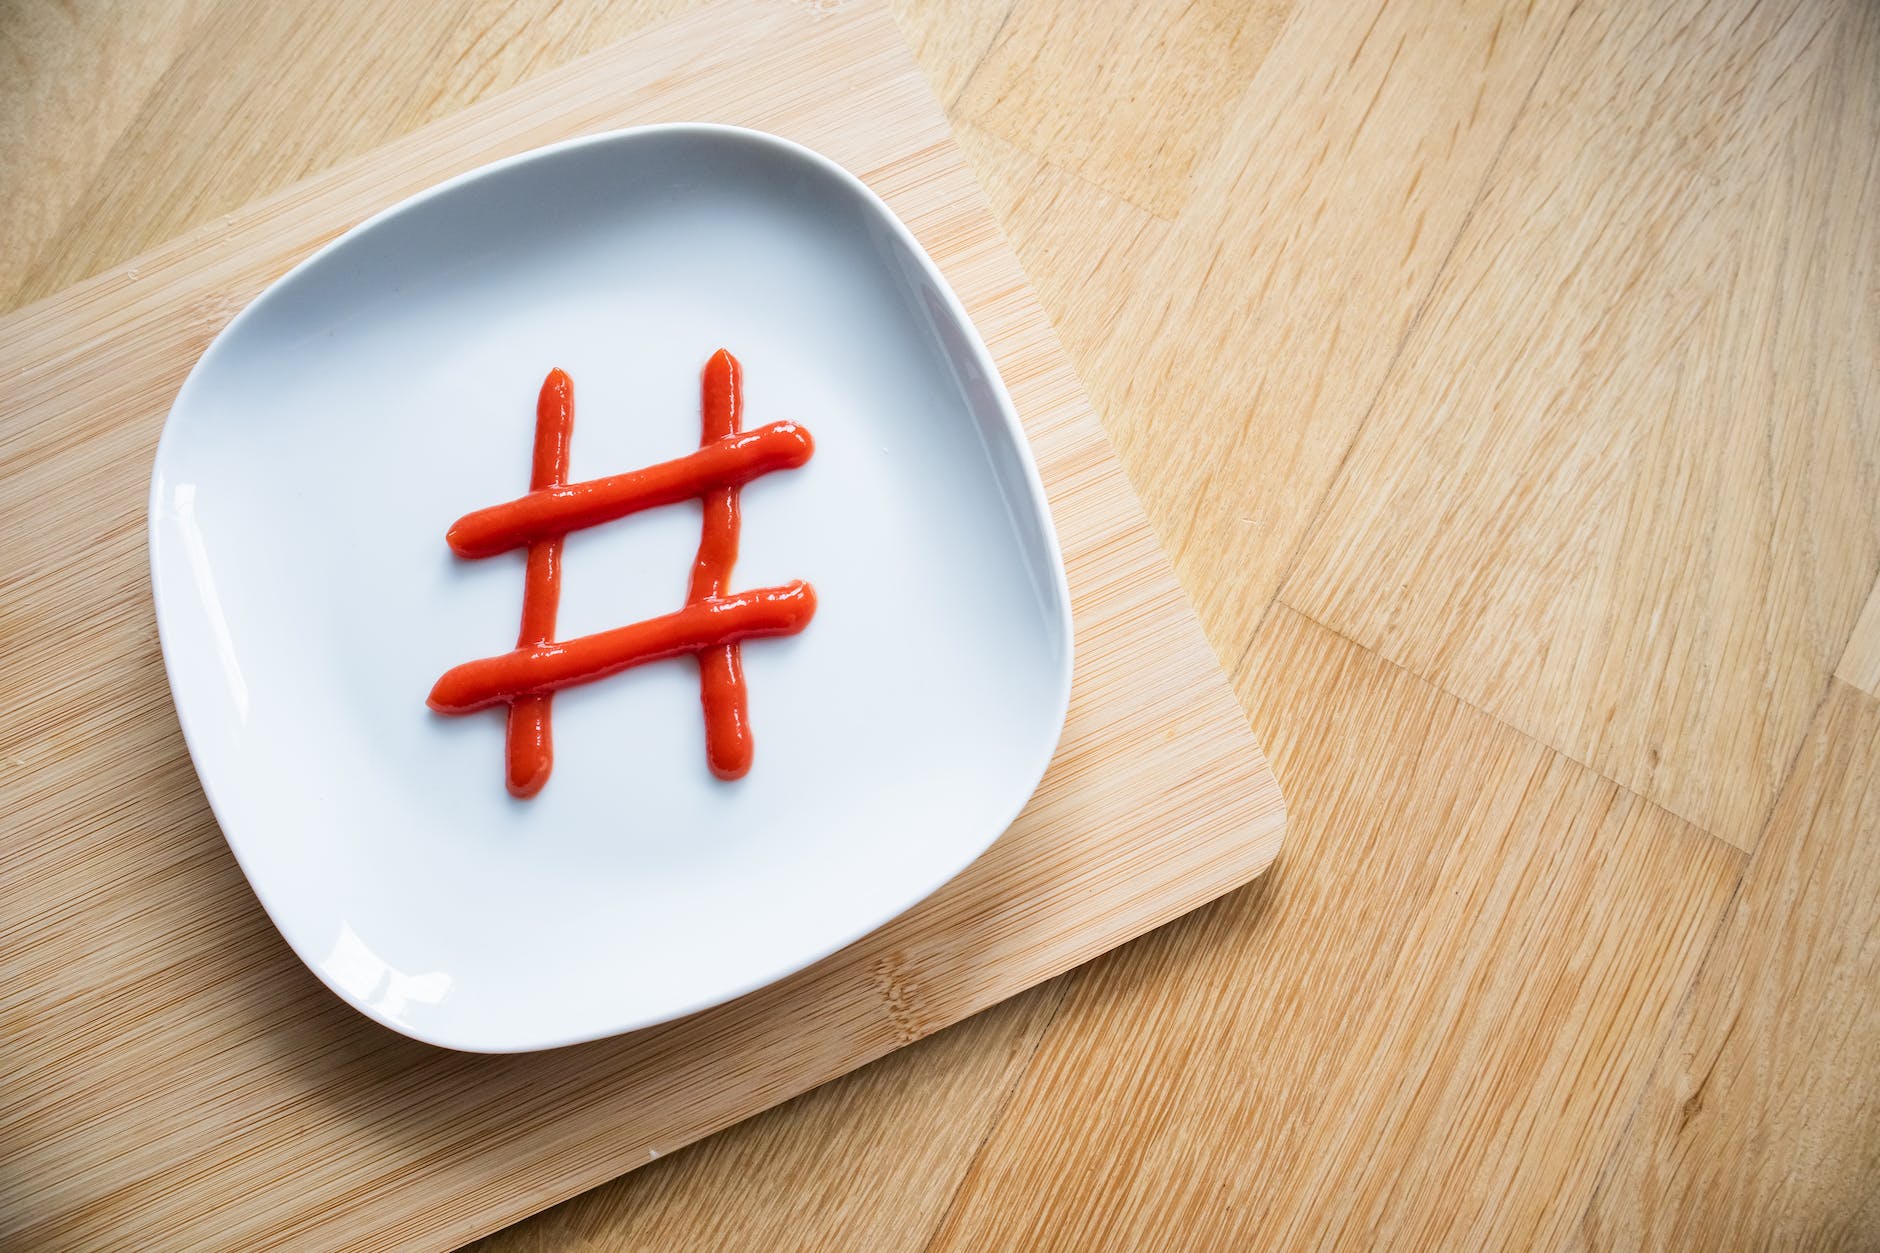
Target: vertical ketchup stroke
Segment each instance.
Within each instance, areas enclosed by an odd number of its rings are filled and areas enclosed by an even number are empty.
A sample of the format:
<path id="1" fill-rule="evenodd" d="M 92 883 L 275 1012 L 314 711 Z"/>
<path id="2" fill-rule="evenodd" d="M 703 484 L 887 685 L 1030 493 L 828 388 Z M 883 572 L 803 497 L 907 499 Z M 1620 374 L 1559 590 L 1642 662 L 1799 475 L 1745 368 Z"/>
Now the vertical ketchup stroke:
<path id="1" fill-rule="evenodd" d="M 533 797 L 544 786 L 552 765 L 551 695 L 518 696 L 509 706 L 507 729 L 507 788 L 517 798 Z M 558 367 L 549 372 L 539 393 L 530 490 L 535 491 L 561 486 L 568 481 L 573 409 L 573 386 L 570 377 Z M 547 644 L 554 640 L 560 592 L 560 576 L 563 536 L 534 540 L 527 546 L 527 561 L 518 649 Z"/>
<path id="2" fill-rule="evenodd" d="M 733 643 L 701 650 L 698 654 L 708 762 L 716 777 L 729 780 L 743 777 L 750 770 L 753 754 L 739 644 Z M 709 490 L 702 495 L 703 517 L 700 540 L 688 595 L 688 604 L 725 595 L 738 553 L 740 525 L 739 487 L 735 485 Z M 701 379 L 701 446 L 740 432 L 742 419 L 742 384 L 740 363 L 722 347 L 706 362 Z"/>

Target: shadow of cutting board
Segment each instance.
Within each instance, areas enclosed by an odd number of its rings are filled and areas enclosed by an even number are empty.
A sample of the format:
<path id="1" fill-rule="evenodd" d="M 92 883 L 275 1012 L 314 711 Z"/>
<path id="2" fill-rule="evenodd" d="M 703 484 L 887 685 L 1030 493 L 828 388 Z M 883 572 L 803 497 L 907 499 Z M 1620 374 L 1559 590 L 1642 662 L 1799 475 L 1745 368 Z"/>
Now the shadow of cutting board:
<path id="1" fill-rule="evenodd" d="M 0 322 L 0 619 L 7 659 L 0 671 L 0 1058 L 0 1245 L 8 1247 L 447 1247 L 494 1229 L 825 1081 L 1093 957 L 1260 874 L 1277 854 L 1285 821 L 1276 783 L 1089 406 L 894 24 L 880 9 L 737 0 L 646 32 L 286 191 Z M 405 195 L 486 161 L 578 134 L 669 119 L 727 121 L 780 133 L 829 155 L 866 180 L 914 230 L 959 293 L 999 363 L 1033 445 L 1061 535 L 1074 603 L 1078 659 L 1070 716 L 1057 757 L 1028 809 L 992 850 L 940 893 L 883 929 L 795 977 L 720 1008 L 634 1035 L 544 1054 L 493 1058 L 447 1053 L 385 1031 L 341 1004 L 291 955 L 248 890 L 202 799 L 175 723 L 157 649 L 144 547 L 144 501 L 153 447 L 174 392 L 216 331 L 255 294 L 319 244 Z"/>

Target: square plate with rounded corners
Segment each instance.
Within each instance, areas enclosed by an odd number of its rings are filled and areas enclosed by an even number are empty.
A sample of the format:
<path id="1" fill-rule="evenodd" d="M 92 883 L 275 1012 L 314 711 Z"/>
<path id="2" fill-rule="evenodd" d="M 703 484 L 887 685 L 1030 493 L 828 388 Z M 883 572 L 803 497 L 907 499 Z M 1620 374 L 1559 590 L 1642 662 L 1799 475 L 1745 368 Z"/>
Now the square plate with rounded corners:
<path id="1" fill-rule="evenodd" d="M 260 900 L 297 953 L 341 998 L 402 1033 L 452 1048 L 499 1053 L 558 1046 L 647 1026 L 725 1001 L 796 971 L 905 912 L 976 859 L 1022 810 L 1054 751 L 1070 696 L 1071 634 L 1067 586 L 1042 488 L 1009 397 L 958 301 L 903 224 L 862 183 L 826 159 L 782 139 L 734 127 L 666 124 L 569 141 L 467 173 L 376 216 L 307 259 L 238 315 L 207 350 L 175 400 L 156 455 L 149 508 L 153 581 L 166 668 L 189 748 L 221 827 Z M 446 719 L 425 708 L 430 685 L 447 667 L 515 645 L 523 556 L 457 561 L 442 538 L 456 516 L 526 491 L 536 392 L 554 365 L 574 378 L 573 478 L 600 477 L 683 454 L 697 446 L 700 367 L 722 345 L 744 362 L 747 427 L 794 418 L 816 436 L 812 461 L 747 485 L 736 589 L 807 579 L 819 610 L 803 634 L 745 645 L 756 762 L 743 781 L 719 782 L 706 765 L 696 663 L 682 656 L 557 694 L 554 774 L 533 801 L 505 793 L 502 710 Z M 566 546 L 561 638 L 669 613 L 684 602 L 701 512 L 689 501 L 570 535 Z"/>

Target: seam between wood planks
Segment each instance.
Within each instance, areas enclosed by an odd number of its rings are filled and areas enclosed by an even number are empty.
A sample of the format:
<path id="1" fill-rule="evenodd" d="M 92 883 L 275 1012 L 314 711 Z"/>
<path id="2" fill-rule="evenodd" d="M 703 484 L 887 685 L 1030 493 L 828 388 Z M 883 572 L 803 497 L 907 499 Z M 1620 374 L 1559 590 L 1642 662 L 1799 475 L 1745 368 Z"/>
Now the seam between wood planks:
<path id="1" fill-rule="evenodd" d="M 1008 0 L 998 25 L 984 47 L 975 59 L 971 68 L 961 79 L 958 87 L 949 99 L 942 102 L 943 110 L 947 115 L 950 126 L 957 126 L 962 119 L 955 119 L 954 112 L 997 47 L 1021 0 Z M 908 38 L 903 27 L 902 33 L 904 41 L 913 49 L 913 41 Z M 897 17 L 896 25 L 901 26 Z"/>
<path id="2" fill-rule="evenodd" d="M 1514 110 L 1477 187 L 1423 293 L 1401 333 L 1364 413 L 1354 426 L 1325 485 L 1276 582 L 1274 598 L 1262 612 L 1249 635 L 1248 643 L 1230 677 L 1238 672 L 1240 666 L 1295 573 L 1301 557 L 1320 532 L 1328 503 L 1344 477 L 1349 458 L 1374 416 L 1397 371 L 1407 344 L 1421 324 L 1487 191 L 1493 181 L 1513 135 L 1530 108 L 1535 91 L 1585 0 L 1577 0 L 1563 17 L 1551 43 L 1539 61 L 1518 107 Z"/>
<path id="3" fill-rule="evenodd" d="M 1366 645 L 1277 596 L 1262 618 L 1263 624 L 1274 606 L 1280 606 L 1392 669 L 1449 698 L 1500 727 L 1582 769 L 1652 809 L 1663 813 L 1734 853 L 1745 865 L 1755 849 L 1746 849 L 1713 832 L 1705 825 L 1676 811 L 1534 733 L 1512 723 L 1451 690 L 1437 679 L 1425 675 Z M 1776 793 L 1777 798 L 1799 758 L 1802 747 L 1798 745 L 1779 781 Z M 1775 808 L 1773 799 L 1757 830 L 1759 838 Z M 1815 706 L 1816 712 L 1829 694 L 1825 688 Z M 1255 640 L 1249 642 L 1247 653 L 1251 652 Z"/>
<path id="4" fill-rule="evenodd" d="M 1719 957 L 1719 947 L 1742 895 L 1754 857 L 1766 847 L 1771 822 L 1813 736 L 1814 728 L 1838 683 L 1865 699 L 1880 700 L 1830 674 L 1807 720 L 1806 729 L 1775 785 L 1769 805 L 1756 827 L 1756 848 L 1744 853 L 1736 883 L 1705 940 L 1703 952 L 1666 1023 L 1648 1062 L 1641 1063 L 1646 1079 L 1635 1095 L 1623 1124 L 1604 1147 L 1598 1168 L 1575 1227 L 1585 1237 L 1601 1194 L 1613 1173 L 1617 1151 L 1630 1139 L 1652 1090 L 1651 1083 L 1678 1037 L 1693 995 Z M 1698 1090 L 1707 1085 L 1711 1071 L 1707 1071 Z"/>
<path id="5" fill-rule="evenodd" d="M 1263 625 L 1277 605 L 1422 687 L 1451 699 L 1501 729 L 1578 768 L 1646 808 L 1666 816 L 1726 851 L 1735 859 L 1735 881 L 1701 941 L 1702 954 L 1676 995 L 1674 1007 L 1641 1068 L 1642 1080 L 1619 1131 L 1600 1146 L 1599 1163 L 1578 1221 L 1581 1231 L 1597 1200 L 1614 1150 L 1629 1135 L 1649 1091 L 1649 1081 L 1673 1039 L 1704 973 L 1716 959 L 1717 948 L 1746 882 L 1753 852 L 1738 846 L 1583 761 L 1481 707 L 1275 596 L 1261 616 Z M 1095 958 L 1059 976 L 1064 985 L 1025 1062 L 1011 1081 L 921 1249 L 932 1253 L 956 1212 L 990 1141 L 1009 1115 L 1017 1092 L 1037 1068 L 1045 1045 L 1059 1027 L 1064 1008 L 1095 963 Z M 1786 765 L 1768 811 L 1757 828 L 1759 848 L 1777 804 L 1810 738 L 1804 736 Z M 1859 691 L 1830 675 L 1808 721 L 1811 728 L 1837 682 Z M 1238 676 L 1258 639 L 1257 631 L 1239 657 L 1233 675 Z M 1162 928 L 1157 928 L 1128 943 L 1136 943 Z M 1270 882 L 1265 876 L 1251 883 Z M 1127 944 L 1110 951 L 1123 952 Z"/>
<path id="6" fill-rule="evenodd" d="M 1023 1063 L 1007 1086 L 971 1153 L 966 1160 L 945 1207 L 939 1212 L 922 1247 L 923 1253 L 931 1253 L 959 1206 L 962 1196 L 992 1138 L 1003 1124 L 1019 1089 L 1037 1066 L 1039 1056 L 1058 1023 L 1065 1005 L 1090 966 L 1100 960 L 1101 955 L 1057 977 L 1056 999 L 1045 1022 L 1041 1027 Z M 1158 928 L 1144 934 L 1154 934 Z"/>

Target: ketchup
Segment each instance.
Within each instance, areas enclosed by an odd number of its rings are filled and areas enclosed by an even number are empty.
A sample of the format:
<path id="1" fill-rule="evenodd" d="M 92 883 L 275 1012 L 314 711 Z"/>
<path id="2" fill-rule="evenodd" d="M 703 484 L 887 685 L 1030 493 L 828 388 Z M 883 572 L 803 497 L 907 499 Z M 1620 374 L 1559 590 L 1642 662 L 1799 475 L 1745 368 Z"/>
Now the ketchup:
<path id="1" fill-rule="evenodd" d="M 738 593 L 727 590 L 740 543 L 739 487 L 757 476 L 802 465 L 814 451 L 808 430 L 790 421 L 742 431 L 742 370 L 735 357 L 721 348 L 705 365 L 701 385 L 701 443 L 697 452 L 635 471 L 577 483 L 568 483 L 574 384 L 560 368 L 550 371 L 539 394 L 530 490 L 522 497 L 463 516 L 450 528 L 446 540 L 459 557 L 481 558 L 522 546 L 527 552 L 522 618 L 515 650 L 452 667 L 435 683 L 427 702 L 439 714 L 464 714 L 507 703 L 507 789 L 523 799 L 540 792 L 552 768 L 551 693 L 562 688 L 596 680 L 640 664 L 690 653 L 698 659 L 708 764 L 719 779 L 737 780 L 750 770 L 753 752 L 740 644 L 745 639 L 798 633 L 816 612 L 815 592 L 803 581 Z M 672 613 L 562 642 L 554 638 L 560 591 L 563 539 L 566 533 L 693 497 L 702 500 L 704 521 L 685 606 Z"/>

